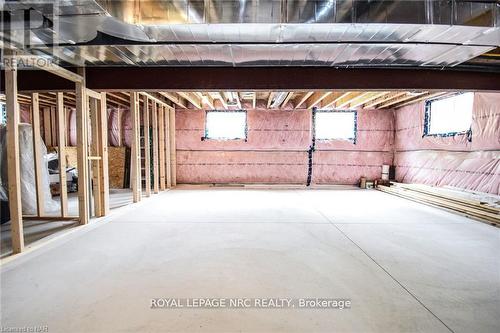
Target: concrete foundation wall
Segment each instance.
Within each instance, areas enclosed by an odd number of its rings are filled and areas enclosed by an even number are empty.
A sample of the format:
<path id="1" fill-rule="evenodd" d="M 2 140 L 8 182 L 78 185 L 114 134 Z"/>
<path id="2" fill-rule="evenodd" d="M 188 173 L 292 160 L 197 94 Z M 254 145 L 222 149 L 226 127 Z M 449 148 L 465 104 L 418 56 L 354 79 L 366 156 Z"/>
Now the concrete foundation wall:
<path id="1" fill-rule="evenodd" d="M 178 183 L 238 183 L 305 184 L 308 176 L 308 151 L 312 141 L 312 110 L 282 110 L 252 109 L 247 111 L 248 136 L 247 141 L 241 140 L 220 141 L 216 140 L 202 140 L 205 129 L 205 111 L 176 109 L 177 177 Z M 312 182 L 319 184 L 357 184 L 361 176 L 372 178 L 380 177 L 382 164 L 392 163 L 393 123 L 393 111 L 362 110 L 358 112 L 358 135 L 356 144 L 344 140 L 318 141 L 313 156 Z"/>
<path id="2" fill-rule="evenodd" d="M 470 139 L 465 135 L 457 135 L 449 137 L 429 136 L 423 137 L 424 126 L 425 101 L 396 110 L 396 130 L 395 153 L 396 179 L 401 182 L 414 183 L 421 183 L 439 186 L 452 186 L 470 190 L 495 194 L 500 194 L 500 94 L 488 93 L 476 93 L 474 97 L 472 127 L 471 125 L 472 135 Z"/>

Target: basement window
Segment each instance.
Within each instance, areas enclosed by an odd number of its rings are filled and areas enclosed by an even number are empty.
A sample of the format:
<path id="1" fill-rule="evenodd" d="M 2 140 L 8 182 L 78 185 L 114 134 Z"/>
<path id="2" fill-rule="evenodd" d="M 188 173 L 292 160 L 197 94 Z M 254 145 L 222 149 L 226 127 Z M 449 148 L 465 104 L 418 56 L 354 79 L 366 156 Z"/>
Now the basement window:
<path id="1" fill-rule="evenodd" d="M 242 139 L 246 140 L 247 136 L 247 114 L 245 110 L 233 111 L 207 111 L 206 116 L 205 137 L 202 139 L 225 140 L 235 140 Z"/>
<path id="2" fill-rule="evenodd" d="M 348 140 L 355 143 L 356 139 L 357 119 L 357 111 L 315 111 L 315 138 L 318 140 Z"/>
<path id="3" fill-rule="evenodd" d="M 462 93 L 450 97 L 440 98 L 442 99 L 428 100 L 426 103 L 424 125 L 424 135 L 445 136 L 452 136 L 458 134 L 465 134 L 470 132 L 472 120 L 473 99 L 474 97 L 474 93 Z"/>

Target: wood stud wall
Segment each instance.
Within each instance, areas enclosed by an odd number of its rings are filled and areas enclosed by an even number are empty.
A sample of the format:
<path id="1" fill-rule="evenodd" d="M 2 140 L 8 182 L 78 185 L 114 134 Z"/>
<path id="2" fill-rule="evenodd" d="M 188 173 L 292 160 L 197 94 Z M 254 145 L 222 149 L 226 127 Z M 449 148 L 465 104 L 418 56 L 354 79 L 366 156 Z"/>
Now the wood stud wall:
<path id="1" fill-rule="evenodd" d="M 150 198 L 151 195 L 151 164 L 150 129 L 150 119 L 149 114 L 150 116 L 149 105 L 149 100 L 146 96 L 144 99 L 143 115 L 144 137 L 144 149 L 145 157 L 144 155 L 145 173 L 145 195 Z"/>
<path id="2" fill-rule="evenodd" d="M 171 176 L 171 186 L 175 187 L 177 183 L 176 182 L 176 146 L 175 135 L 176 131 L 175 124 L 175 109 L 171 108 L 170 107 L 169 114 L 169 122 L 170 128 L 169 132 L 170 136 L 170 154 Z"/>
<path id="3" fill-rule="evenodd" d="M 60 211 L 61 217 L 68 217 L 67 189 L 66 168 L 66 134 L 66 117 L 64 108 L 64 104 L 63 93 L 59 92 L 57 95 L 57 123 L 58 135 L 59 171 L 59 183 L 60 187 L 59 191 L 60 195 L 60 203 L 61 207 Z M 41 137 L 38 134 L 36 137 L 37 138 Z M 40 146 L 39 142 L 36 146 Z M 41 216 L 40 212 L 38 215 Z"/>
<path id="4" fill-rule="evenodd" d="M 85 80 L 81 82 L 76 82 L 76 120 L 77 142 L 77 159 L 78 181 L 78 202 L 79 211 L 78 215 L 80 224 L 84 225 L 88 223 L 90 218 L 90 206 L 89 197 L 90 193 L 89 186 L 88 153 L 88 124 L 89 120 L 87 99 L 86 95 Z M 84 75 L 83 71 L 79 69 L 79 74 Z"/>
<path id="5" fill-rule="evenodd" d="M 158 99 L 148 94 L 144 93 L 144 108 L 143 112 L 144 118 L 144 126 L 145 176 L 146 196 L 150 196 L 151 191 L 156 194 L 172 187 L 171 178 L 171 171 L 173 166 L 171 160 L 170 112 L 174 112 L 174 108 Z M 152 133 L 152 148 L 149 143 L 151 138 L 149 134 L 150 128 Z M 152 157 L 149 151 L 152 150 Z"/>
<path id="6" fill-rule="evenodd" d="M 130 92 L 130 108 L 132 123 L 131 157 L 131 186 L 133 193 L 133 202 L 139 202 L 141 199 L 141 165 L 140 132 L 140 124 L 139 101 L 138 93 L 134 92 Z"/>
<path id="7" fill-rule="evenodd" d="M 9 196 L 13 253 L 21 253 L 24 249 L 23 219 L 34 219 L 51 221 L 78 220 L 81 225 L 87 224 L 92 216 L 100 217 L 109 214 L 109 183 L 108 158 L 107 93 L 99 93 L 85 88 L 85 69 L 79 69 L 77 74 L 58 68 L 52 72 L 75 83 L 75 92 L 30 93 L 19 98 L 17 90 L 17 67 L 7 67 L 5 72 L 7 119 L 7 136 Z M 132 183 L 134 202 L 140 201 L 142 195 L 141 164 L 142 160 L 140 135 L 141 123 L 141 114 L 143 119 L 144 145 L 145 194 L 150 197 L 152 188 L 155 193 L 175 185 L 175 109 L 162 100 L 149 94 L 132 92 L 129 101 L 131 107 L 133 132 L 132 145 Z M 22 212 L 19 146 L 19 133 L 20 115 L 19 102 L 31 105 L 31 111 L 29 115 L 33 130 L 33 147 L 37 209 L 36 216 L 23 216 Z M 46 216 L 44 209 L 44 194 L 47 189 L 43 189 L 42 174 L 44 166 L 42 151 L 42 140 L 49 146 L 57 147 L 59 158 L 60 216 Z M 75 107 L 76 121 L 78 184 L 78 216 L 69 216 L 66 172 L 67 160 L 66 150 L 69 139 L 68 125 L 70 121 L 67 106 Z M 152 134 L 153 148 L 151 157 L 150 130 Z M 141 113 L 140 104 L 141 96 L 143 97 L 143 108 Z M 112 104 L 121 95 L 114 94 Z M 124 141 L 120 132 L 120 142 Z M 123 119 L 120 113 L 119 122 Z"/>
<path id="8" fill-rule="evenodd" d="M 7 152 L 8 174 L 8 181 L 9 203 L 11 223 L 11 233 L 13 254 L 23 252 L 24 246 L 23 225 L 21 201 L 20 167 L 19 146 L 19 131 L 20 113 L 17 96 L 17 69 L 14 64 L 14 67 L 6 66 L 5 71 L 5 86 L 6 98 L 7 120 Z M 5 49 L 5 55 L 13 56 L 16 54 Z"/>
<path id="9" fill-rule="evenodd" d="M 156 103 L 153 103 L 152 114 L 152 121 L 153 143 L 153 190 L 155 194 L 159 193 L 159 167 L 158 169 L 159 161 L 158 138 L 158 120 L 157 107 Z"/>
<path id="10" fill-rule="evenodd" d="M 32 118 L 33 136 L 34 158 L 35 180 L 36 189 L 37 205 L 37 215 L 41 217 L 44 213 L 44 200 L 42 180 L 41 178 L 43 162 L 43 155 L 42 157 L 40 138 L 41 140 L 40 127 L 39 97 L 39 93 L 32 93 Z"/>
<path id="11" fill-rule="evenodd" d="M 160 191 L 164 191 L 166 187 L 165 174 L 165 133 L 164 108 L 160 105 L 158 109 L 158 128 L 159 136 L 158 134 L 159 140 L 159 173 Z"/>

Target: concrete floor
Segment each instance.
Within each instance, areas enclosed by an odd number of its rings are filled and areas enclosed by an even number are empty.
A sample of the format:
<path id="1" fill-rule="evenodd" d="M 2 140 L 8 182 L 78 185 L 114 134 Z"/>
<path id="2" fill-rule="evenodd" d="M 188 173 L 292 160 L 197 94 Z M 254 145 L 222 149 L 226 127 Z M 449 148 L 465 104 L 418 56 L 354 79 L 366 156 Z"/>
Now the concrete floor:
<path id="1" fill-rule="evenodd" d="M 52 237 L 57 237 L 67 231 L 78 225 L 76 221 L 30 220 L 24 220 L 23 225 L 24 240 L 26 246 L 31 246 L 48 239 Z M 125 206 L 134 202 L 131 189 L 110 189 L 110 208 L 111 210 Z M 11 231 L 10 221 L 1 225 L 0 232 L 0 258 L 6 258 L 12 254 Z M 68 198 L 68 216 L 78 216 L 78 200 L 77 193 L 69 193 Z M 60 216 L 60 211 L 44 214 L 47 216 Z M 53 197 L 57 207 L 59 210 L 59 197 Z"/>
<path id="2" fill-rule="evenodd" d="M 161 193 L 136 205 L 121 209 L 107 222 L 91 226 L 6 264 L 1 267 L 1 327 L 47 325 L 50 332 L 329 332 L 500 332 L 500 230 L 485 224 L 373 190 L 269 190 L 231 189 L 180 189 Z M 230 297 L 350 298 L 352 309 L 150 309 L 150 299 L 161 297 L 177 298 Z"/>

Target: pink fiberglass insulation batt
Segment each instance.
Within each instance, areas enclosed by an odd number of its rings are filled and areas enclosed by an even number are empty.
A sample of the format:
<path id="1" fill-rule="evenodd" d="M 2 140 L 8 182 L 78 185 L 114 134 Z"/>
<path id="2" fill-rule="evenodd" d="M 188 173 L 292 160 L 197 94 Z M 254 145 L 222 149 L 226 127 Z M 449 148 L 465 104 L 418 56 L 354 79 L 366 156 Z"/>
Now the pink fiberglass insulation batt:
<path id="1" fill-rule="evenodd" d="M 392 164 L 396 166 L 396 180 L 401 182 L 426 184 L 440 186 L 453 186 L 465 189 L 496 194 L 500 194 L 500 93 L 474 93 L 472 135 L 470 142 L 465 134 L 446 137 L 434 136 L 424 136 L 425 101 L 394 110 L 357 110 L 357 134 L 356 143 L 345 140 L 317 140 L 312 157 L 312 184 L 357 184 L 361 176 L 370 179 L 380 178 L 382 164 Z M 201 140 L 205 133 L 205 110 L 176 109 L 177 178 L 179 183 L 260 183 L 305 184 L 307 179 L 309 160 L 308 150 L 312 142 L 312 115 L 309 109 L 267 110 L 260 102 L 257 109 L 247 108 L 247 140 Z M 118 146 L 120 134 L 122 145 L 131 146 L 131 121 L 129 108 L 108 108 L 109 146 Z M 69 135 L 68 145 L 76 145 L 76 115 L 74 109 L 66 110 Z M 30 106 L 21 104 L 21 121 L 30 123 Z"/>
<path id="2" fill-rule="evenodd" d="M 201 140 L 205 130 L 205 112 L 198 110 L 176 110 L 177 170 L 178 183 L 287 183 L 302 184 L 306 183 L 308 172 L 308 150 L 312 141 L 312 117 L 311 110 L 300 109 L 291 111 L 259 109 L 248 111 L 248 140 Z M 358 136 L 356 144 L 344 140 L 318 141 L 313 156 L 313 183 L 356 184 L 361 175 L 374 178 L 380 176 L 382 164 L 392 163 L 393 123 L 393 111 L 360 110 L 358 114 Z"/>
<path id="3" fill-rule="evenodd" d="M 424 102 L 404 107 L 396 111 L 395 160 L 397 181 L 409 183 L 420 183 L 439 186 L 453 186 L 469 190 L 498 194 L 500 193 L 500 94 L 490 93 L 476 93 L 474 97 L 472 121 L 472 137 L 469 143 L 466 135 L 458 135 L 450 137 L 422 136 L 423 132 L 425 106 Z"/>

